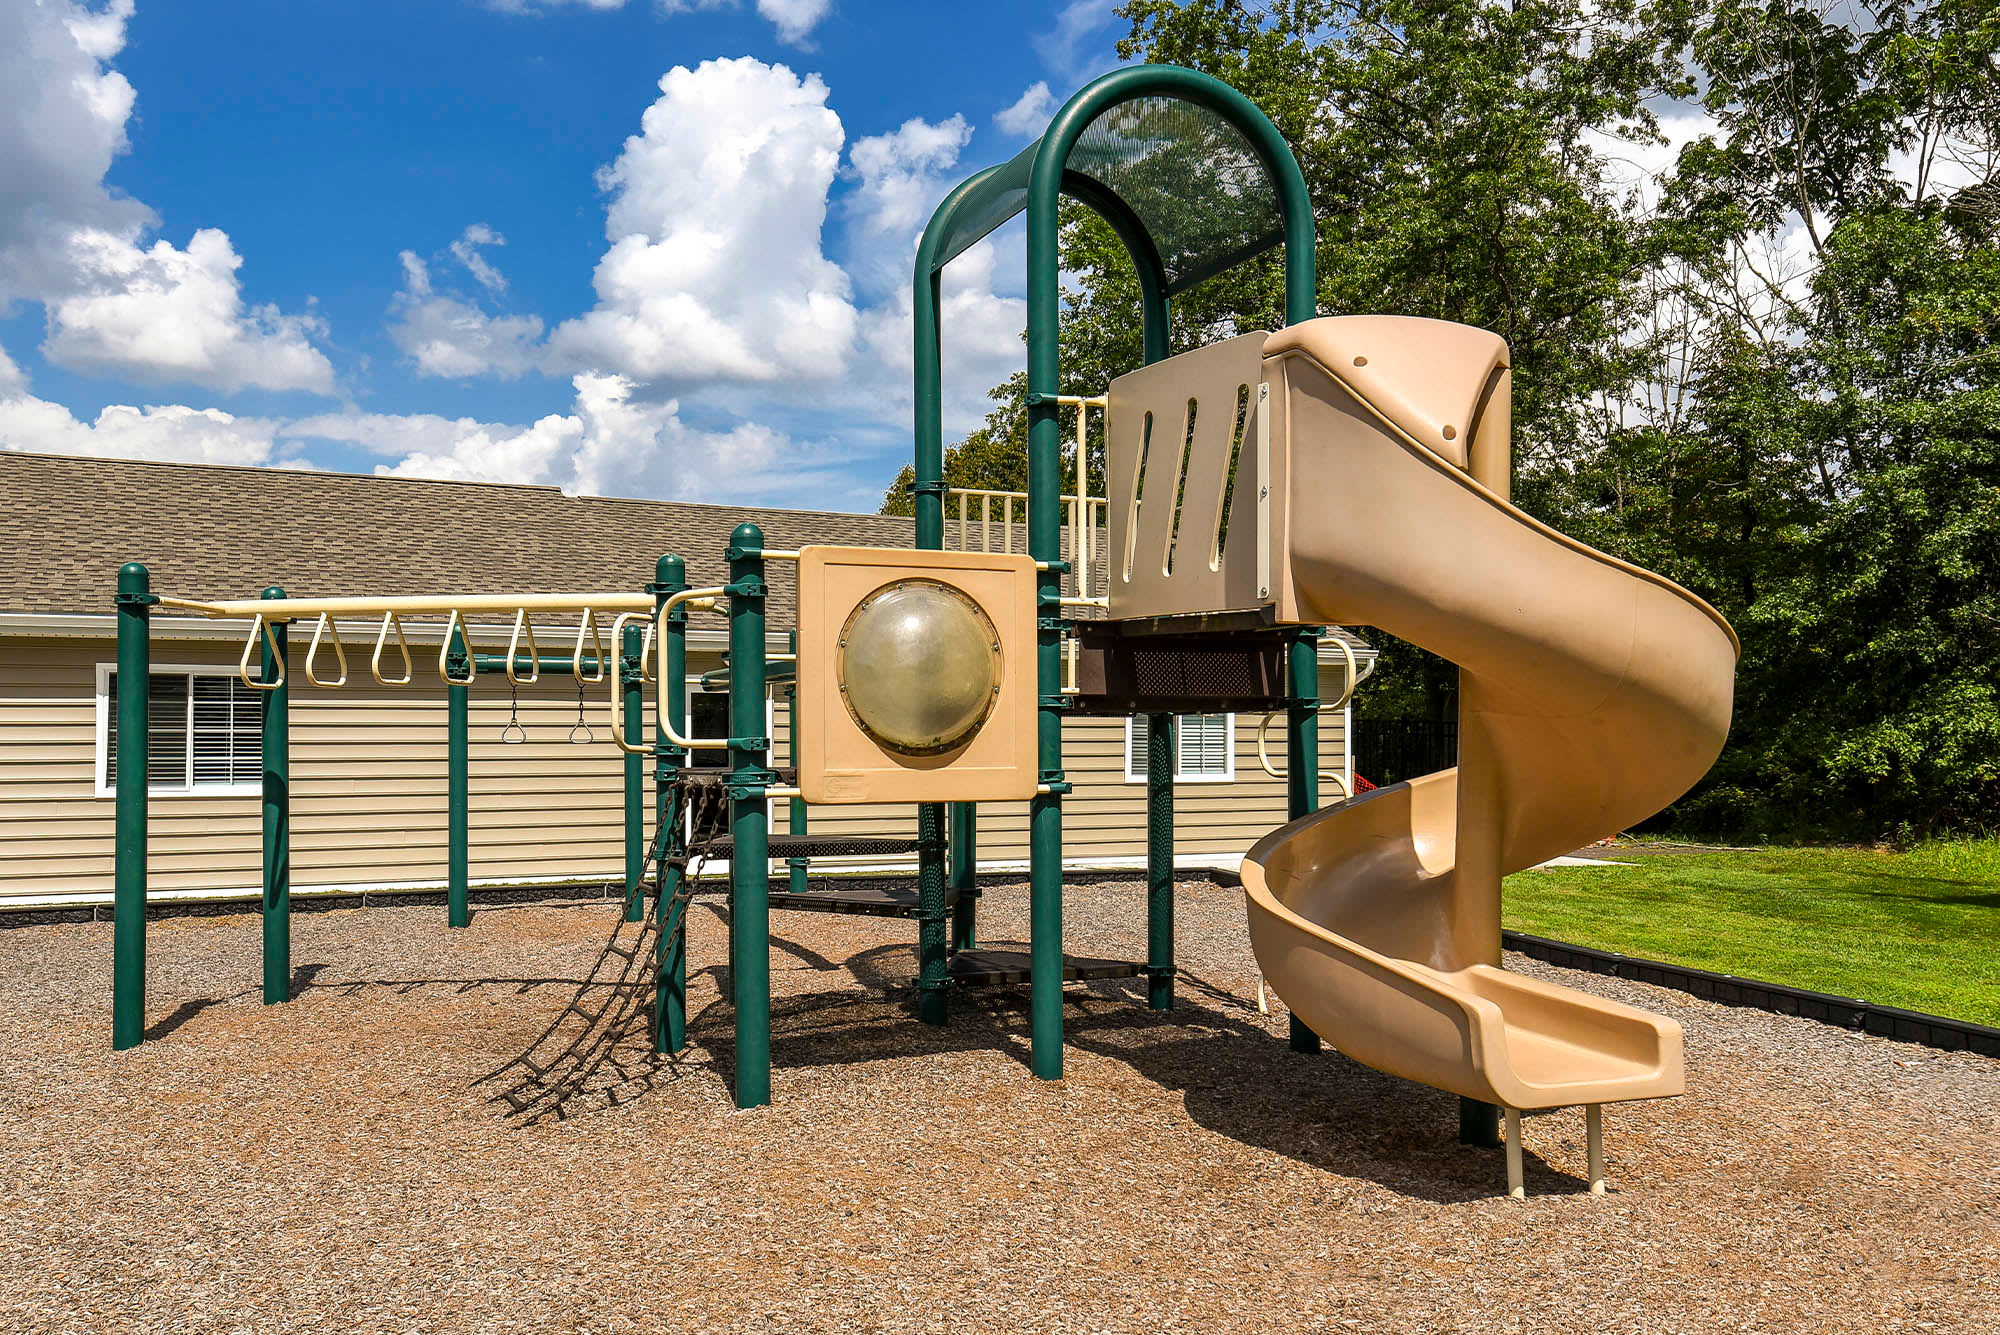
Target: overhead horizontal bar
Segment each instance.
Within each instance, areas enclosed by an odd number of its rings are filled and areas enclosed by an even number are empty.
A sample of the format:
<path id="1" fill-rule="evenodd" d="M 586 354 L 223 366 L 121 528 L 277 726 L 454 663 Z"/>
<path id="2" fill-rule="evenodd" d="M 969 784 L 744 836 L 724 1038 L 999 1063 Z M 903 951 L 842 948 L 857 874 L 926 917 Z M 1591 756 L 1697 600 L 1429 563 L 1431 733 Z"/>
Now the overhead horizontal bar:
<path id="1" fill-rule="evenodd" d="M 249 618 L 262 616 L 269 621 L 298 619 L 323 615 L 379 617 L 387 613 L 414 615 L 484 612 L 653 612 L 654 596 L 641 592 L 619 591 L 590 593 L 487 594 L 261 599 L 202 601 L 160 596 L 159 606 L 215 618 Z"/>
<path id="2" fill-rule="evenodd" d="M 557 672 L 573 672 L 575 668 L 574 656 L 542 654 L 533 665 L 542 670 Z M 477 654 L 475 658 L 475 665 L 481 673 L 505 672 L 507 664 L 507 656 L 503 654 Z M 595 671 L 599 666 L 599 661 L 595 655 L 587 653 L 584 657 L 585 669 Z M 528 655 L 516 654 L 517 671 L 531 666 Z"/>

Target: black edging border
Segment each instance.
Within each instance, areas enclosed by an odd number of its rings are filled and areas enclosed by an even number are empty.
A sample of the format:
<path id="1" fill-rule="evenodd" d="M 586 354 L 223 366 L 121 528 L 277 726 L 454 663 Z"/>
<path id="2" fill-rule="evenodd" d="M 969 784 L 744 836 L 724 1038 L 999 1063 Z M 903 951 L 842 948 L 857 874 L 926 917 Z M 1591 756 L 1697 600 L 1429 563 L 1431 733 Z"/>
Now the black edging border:
<path id="1" fill-rule="evenodd" d="M 1966 1051 L 2000 1058 L 2000 1028 L 1766 982 L 1639 958 L 1513 931 L 1502 931 L 1504 946 L 1553 965 L 1665 987 L 1721 1004 L 1752 1008 L 1819 1021 L 1827 1024 L 1948 1051 Z"/>

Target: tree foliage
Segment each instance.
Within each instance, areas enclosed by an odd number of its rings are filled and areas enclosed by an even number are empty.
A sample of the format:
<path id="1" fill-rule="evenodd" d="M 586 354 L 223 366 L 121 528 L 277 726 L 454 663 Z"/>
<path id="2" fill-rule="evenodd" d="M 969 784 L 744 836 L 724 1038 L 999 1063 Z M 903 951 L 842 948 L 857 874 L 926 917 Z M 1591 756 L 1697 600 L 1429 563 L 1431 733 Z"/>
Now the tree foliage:
<path id="1" fill-rule="evenodd" d="M 1721 763 L 1672 816 L 1685 826 L 1751 833 L 1905 837 L 1944 826 L 1991 827 L 2000 813 L 2000 361 L 1993 335 L 2000 318 L 2000 14 L 1982 0 L 1919 0 L 1876 8 L 1816 0 L 1129 0 L 1122 55 L 1207 69 L 1266 109 L 1297 150 L 1317 207 L 1320 311 L 1410 313 L 1489 327 L 1509 339 L 1515 370 L 1515 501 L 1558 527 L 1682 582 L 1728 615 L 1744 638 L 1736 725 Z M 1140 360 L 1136 283 L 1118 242 L 1091 216 L 1065 214 L 1064 389 L 1091 392 Z M 1280 260 L 1270 254 L 1176 298 L 1173 345 L 1180 349 L 1281 321 Z M 951 451 L 949 481 L 1021 487 L 1022 380 L 998 387 L 989 423 Z M 1454 707 L 1455 669 L 1392 641 L 1360 710 L 1441 717 Z M 1661 119 L 1701 113 L 1705 131 L 1669 154 Z"/>

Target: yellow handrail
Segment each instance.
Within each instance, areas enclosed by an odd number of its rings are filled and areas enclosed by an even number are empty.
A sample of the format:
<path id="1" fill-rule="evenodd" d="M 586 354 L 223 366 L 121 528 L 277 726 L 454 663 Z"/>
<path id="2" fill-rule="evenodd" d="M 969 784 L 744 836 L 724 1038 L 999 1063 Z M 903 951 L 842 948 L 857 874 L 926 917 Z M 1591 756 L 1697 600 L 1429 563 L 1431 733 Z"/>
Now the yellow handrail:
<path id="1" fill-rule="evenodd" d="M 1335 636 L 1334 641 L 1341 651 L 1345 665 L 1344 689 L 1336 700 L 1320 703 L 1316 708 L 1321 711 L 1343 709 L 1351 699 L 1357 684 L 1357 665 L 1352 646 L 1343 637 Z M 1268 728 L 1279 712 L 1266 712 L 1259 724 L 1257 736 L 1257 751 L 1260 764 L 1266 773 L 1274 777 L 1285 777 L 1284 771 L 1275 766 L 1268 755 L 1267 744 Z M 1332 777 L 1342 790 L 1342 801 L 1353 797 L 1351 784 L 1342 773 L 1321 771 L 1319 777 L 1323 780 Z M 1344 738 L 1343 746 L 1351 746 L 1351 739 Z"/>
<path id="2" fill-rule="evenodd" d="M 330 614 L 322 613 L 318 619 L 308 650 L 306 665 L 306 676 L 313 685 L 328 688 L 338 688 L 345 685 L 348 677 L 348 667 L 337 628 Z M 316 670 L 316 662 L 323 638 L 330 634 L 339 669 L 339 678 L 329 682 L 321 679 Z"/>
<path id="3" fill-rule="evenodd" d="M 676 688 L 676 684 L 666 681 L 666 615 L 682 602 L 693 603 L 705 600 L 711 609 L 717 599 L 727 596 L 727 588 L 721 585 L 707 588 L 691 589 L 672 595 L 660 606 L 655 615 L 655 622 L 658 629 L 660 692 Z M 670 710 L 657 709 L 659 730 L 671 744 L 690 750 L 701 749 L 715 750 L 728 748 L 728 738 L 700 739 L 682 736 L 674 728 L 670 720 Z"/>
<path id="4" fill-rule="evenodd" d="M 671 744 L 688 749 L 727 749 L 728 739 L 693 739 L 683 737 L 674 730 L 659 693 L 671 689 L 685 689 L 684 683 L 666 682 L 667 635 L 665 617 L 675 607 L 686 604 L 705 610 L 712 610 L 716 599 L 727 595 L 723 586 L 690 589 L 671 595 L 654 610 L 647 632 L 649 638 L 658 641 L 658 667 L 651 679 L 657 683 L 655 713 L 658 730 Z M 621 751 L 634 754 L 651 754 L 652 746 L 631 743 L 625 734 L 619 690 L 614 678 L 612 693 L 611 724 L 612 739 Z M 631 613 L 624 613 L 613 623 L 614 640 L 622 634 L 622 626 Z M 642 641 L 642 659 L 647 650 Z"/>
<path id="5" fill-rule="evenodd" d="M 413 659 L 400 620 L 394 611 L 384 613 L 370 662 L 372 676 L 381 685 L 409 685 L 414 679 Z M 381 669 L 381 660 L 386 646 L 389 630 L 394 627 L 403 663 L 403 674 L 395 678 L 385 677 Z"/>
<path id="6" fill-rule="evenodd" d="M 622 632 L 627 622 L 642 618 L 645 622 L 639 656 L 642 681 L 653 682 L 655 678 L 650 662 L 650 651 L 653 634 L 653 623 L 649 609 L 647 613 L 622 612 L 614 619 L 610 636 L 613 643 L 622 646 Z"/>

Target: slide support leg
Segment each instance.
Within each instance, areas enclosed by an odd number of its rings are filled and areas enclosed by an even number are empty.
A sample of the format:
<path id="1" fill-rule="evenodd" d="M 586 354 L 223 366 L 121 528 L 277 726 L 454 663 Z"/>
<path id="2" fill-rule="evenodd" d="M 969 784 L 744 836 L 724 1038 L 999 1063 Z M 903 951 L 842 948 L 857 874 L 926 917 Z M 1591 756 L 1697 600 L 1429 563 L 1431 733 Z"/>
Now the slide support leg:
<path id="1" fill-rule="evenodd" d="M 1606 1190 L 1603 1144 L 1602 1105 L 1594 1104 L 1585 1107 L 1589 1188 L 1591 1194 L 1604 1195 Z"/>
<path id="2" fill-rule="evenodd" d="M 1317 642 L 1323 632 L 1317 627 L 1300 630 L 1289 647 L 1288 656 L 1287 765 L 1288 815 L 1294 821 L 1317 811 L 1318 763 L 1318 667 Z M 1289 1047 L 1294 1051 L 1305 1053 L 1320 1051 L 1320 1038 L 1294 1014 L 1289 1019 Z"/>
<path id="3" fill-rule="evenodd" d="M 788 722 L 787 731 L 787 754 L 789 762 L 795 769 L 798 763 L 799 739 L 801 724 L 799 710 L 800 705 L 795 676 L 794 681 L 786 690 Z M 805 836 L 809 831 L 808 805 L 802 797 L 790 798 L 787 830 L 791 836 Z M 787 860 L 789 890 L 794 894 L 803 894 L 808 892 L 809 858 L 793 857 Z M 796 630 L 788 633 L 788 647 L 796 665 L 797 634 Z"/>
<path id="4" fill-rule="evenodd" d="M 977 898 L 976 803 L 952 803 L 949 808 L 949 834 L 950 884 L 956 895 L 953 911 L 951 950 L 956 951 L 976 949 Z"/>
<path id="5" fill-rule="evenodd" d="M 1506 1136 L 1506 1165 L 1508 1193 L 1512 1199 L 1525 1199 L 1523 1150 L 1520 1110 L 1510 1107 L 1505 1110 Z"/>

